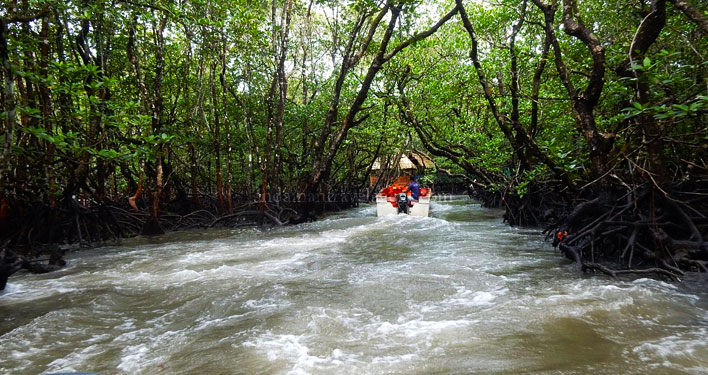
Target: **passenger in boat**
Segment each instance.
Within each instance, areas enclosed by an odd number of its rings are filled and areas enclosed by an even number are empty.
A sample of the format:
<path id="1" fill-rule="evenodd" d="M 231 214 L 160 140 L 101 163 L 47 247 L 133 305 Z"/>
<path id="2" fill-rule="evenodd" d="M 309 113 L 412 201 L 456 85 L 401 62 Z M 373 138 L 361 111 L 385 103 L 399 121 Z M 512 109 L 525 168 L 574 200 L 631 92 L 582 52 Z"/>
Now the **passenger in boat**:
<path id="1" fill-rule="evenodd" d="M 410 178 L 410 183 L 408 187 L 404 192 L 404 193 L 408 193 L 409 191 L 411 194 L 409 200 L 409 206 L 413 207 L 412 206 L 414 202 L 418 202 L 420 195 L 420 187 L 416 180 L 417 180 L 416 176 L 411 175 Z"/>

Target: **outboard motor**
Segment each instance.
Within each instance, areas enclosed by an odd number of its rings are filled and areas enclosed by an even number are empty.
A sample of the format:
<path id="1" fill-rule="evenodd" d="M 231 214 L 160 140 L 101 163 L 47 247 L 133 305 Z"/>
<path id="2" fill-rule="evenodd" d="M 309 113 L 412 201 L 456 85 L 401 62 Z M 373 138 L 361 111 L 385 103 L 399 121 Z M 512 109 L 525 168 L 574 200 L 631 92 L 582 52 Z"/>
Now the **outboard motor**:
<path id="1" fill-rule="evenodd" d="M 400 193 L 396 195 L 396 201 L 398 208 L 398 213 L 401 214 L 399 213 L 409 214 L 409 210 L 408 199 L 405 193 Z"/>

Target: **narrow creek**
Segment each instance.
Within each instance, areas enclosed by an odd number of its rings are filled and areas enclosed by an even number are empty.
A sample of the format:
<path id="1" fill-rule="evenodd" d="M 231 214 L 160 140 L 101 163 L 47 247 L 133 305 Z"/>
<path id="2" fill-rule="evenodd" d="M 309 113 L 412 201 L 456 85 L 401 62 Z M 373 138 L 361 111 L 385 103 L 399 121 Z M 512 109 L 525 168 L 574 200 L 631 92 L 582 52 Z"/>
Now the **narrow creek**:
<path id="1" fill-rule="evenodd" d="M 705 275 L 690 275 L 679 285 L 644 278 L 620 281 L 582 274 L 552 249 L 537 230 L 510 228 L 502 223 L 500 211 L 484 209 L 462 197 L 432 203 L 433 218 L 375 217 L 375 206 L 364 206 L 308 224 L 265 230 L 252 228 L 224 231 L 173 233 L 161 239 L 135 239 L 118 246 L 73 253 L 66 269 L 51 274 L 14 276 L 0 295 L 0 374 L 39 374 L 57 372 L 93 372 L 103 374 L 383 374 L 708 374 L 708 282 Z"/>

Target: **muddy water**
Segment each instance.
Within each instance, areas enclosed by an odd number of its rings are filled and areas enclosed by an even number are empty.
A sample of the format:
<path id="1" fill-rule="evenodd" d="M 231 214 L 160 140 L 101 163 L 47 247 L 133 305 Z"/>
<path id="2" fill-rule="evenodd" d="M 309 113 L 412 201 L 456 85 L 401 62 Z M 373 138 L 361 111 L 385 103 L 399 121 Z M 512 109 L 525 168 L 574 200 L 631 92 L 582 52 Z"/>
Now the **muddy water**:
<path id="1" fill-rule="evenodd" d="M 376 219 L 374 206 L 361 207 L 311 224 L 267 230 L 251 229 L 173 234 L 161 239 L 137 240 L 118 246 L 72 254 L 69 267 L 53 274 L 14 276 L 0 298 L 0 374 L 35 374 L 78 371 L 105 374 L 678 374 L 708 374 L 708 297 L 705 277 L 690 274 L 682 285 L 644 279 L 618 281 L 581 275 L 545 242 L 537 231 L 509 228 L 501 223 L 501 212 L 482 209 L 464 199 L 460 199 L 433 203 L 433 218 L 392 217 Z"/>

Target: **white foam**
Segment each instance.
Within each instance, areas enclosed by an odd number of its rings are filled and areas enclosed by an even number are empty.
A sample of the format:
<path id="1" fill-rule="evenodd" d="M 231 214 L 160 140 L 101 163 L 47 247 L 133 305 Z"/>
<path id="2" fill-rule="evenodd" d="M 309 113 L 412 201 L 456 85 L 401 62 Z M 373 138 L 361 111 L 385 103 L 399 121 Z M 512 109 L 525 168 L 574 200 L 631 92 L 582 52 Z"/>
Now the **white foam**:
<path id="1" fill-rule="evenodd" d="M 271 298 L 264 298 L 257 300 L 248 300 L 243 303 L 243 305 L 245 308 L 257 310 L 272 310 L 284 307 L 290 304 L 286 302 L 281 299 Z"/>
<path id="2" fill-rule="evenodd" d="M 408 354 L 397 355 L 393 355 L 377 356 L 372 359 L 372 364 L 380 364 L 391 365 L 403 362 L 410 362 L 417 357 L 417 353 L 406 353 Z"/>
<path id="3" fill-rule="evenodd" d="M 649 286 L 652 287 L 665 289 L 676 290 L 678 289 L 677 286 L 671 284 L 663 281 L 646 278 L 642 278 L 631 281 L 631 283 L 635 285 Z"/>
<path id="4" fill-rule="evenodd" d="M 168 275 L 171 282 L 175 282 L 180 283 L 197 280 L 201 278 L 201 274 L 197 271 L 186 269 L 187 270 L 182 270 Z"/>
<path id="5" fill-rule="evenodd" d="M 681 334 L 670 335 L 659 339 L 644 343 L 633 348 L 632 352 L 639 357 L 640 360 L 649 364 L 653 367 L 661 366 L 675 368 L 679 368 L 688 373 L 693 374 L 703 374 L 708 373 L 708 365 L 698 362 L 697 359 L 701 358 L 705 359 L 708 354 L 708 328 L 703 327 L 694 331 Z"/>
<path id="6" fill-rule="evenodd" d="M 251 348 L 263 355 L 268 362 L 277 363 L 284 368 L 281 373 L 295 374 L 319 372 L 324 373 L 359 373 L 363 374 L 390 372 L 398 373 L 395 366 L 403 363 L 407 367 L 424 357 L 426 353 L 442 353 L 435 342 L 461 339 L 468 336 L 464 328 L 475 322 L 464 320 L 426 320 L 415 318 L 400 316 L 394 321 L 383 321 L 366 310 L 356 311 L 313 308 L 312 313 L 313 320 L 307 324 L 308 332 L 300 335 L 289 333 L 276 334 L 268 331 L 242 344 L 243 347 Z M 351 348 L 343 349 L 338 343 L 345 343 Z"/>
<path id="7" fill-rule="evenodd" d="M 639 354 L 641 359 L 646 361 L 655 358 L 667 359 L 673 357 L 677 357 L 691 355 L 700 350 L 704 351 L 708 353 L 708 328 L 701 328 L 694 332 L 681 335 L 670 335 L 657 340 L 644 343 L 634 348 L 633 352 Z"/>
<path id="8" fill-rule="evenodd" d="M 131 330 L 135 328 L 135 324 L 136 322 L 134 319 L 128 318 L 120 325 L 116 326 L 115 329 L 118 330 L 124 331 L 125 330 Z"/>
<path id="9" fill-rule="evenodd" d="M 428 321 L 417 320 L 408 322 L 401 325 L 403 332 L 406 337 L 411 338 L 422 336 L 427 336 L 441 333 L 445 331 L 455 332 L 459 329 L 466 327 L 470 324 L 470 320 L 459 320 L 437 321 Z"/>
<path id="10" fill-rule="evenodd" d="M 430 211 L 433 215 L 442 213 L 450 211 L 455 209 L 454 205 L 447 204 L 434 201 L 430 201 Z"/>
<path id="11" fill-rule="evenodd" d="M 18 303 L 22 303 L 51 297 L 76 291 L 78 288 L 72 286 L 72 283 L 53 280 L 47 280 L 37 279 L 37 275 L 21 275 L 18 277 L 13 277 L 9 279 L 5 290 L 0 293 L 0 298 L 2 298 L 4 304 Z"/>
<path id="12" fill-rule="evenodd" d="M 71 353 L 62 358 L 55 359 L 55 360 L 48 364 L 48 372 L 75 372 L 84 367 L 83 365 L 89 358 L 100 355 L 101 353 L 105 352 L 105 348 L 101 345 L 90 345 L 84 348 L 75 350 Z M 87 341 L 88 342 L 95 342 L 104 340 L 108 338 L 108 335 L 100 335 Z"/>
<path id="13" fill-rule="evenodd" d="M 22 346 L 26 345 L 28 349 L 18 350 L 12 350 L 10 356 L 14 359 L 18 360 L 29 359 L 43 352 L 43 350 L 32 346 L 32 342 L 27 341 L 25 342 L 21 342 Z"/>
<path id="14" fill-rule="evenodd" d="M 491 304 L 491 302 L 497 297 L 493 294 L 488 292 L 475 292 L 473 297 L 471 301 L 473 305 L 484 305 Z"/>
<path id="15" fill-rule="evenodd" d="M 119 335 L 113 340 L 114 342 L 123 343 L 134 341 L 140 337 L 144 336 L 148 336 L 153 330 L 146 328 L 135 330 L 123 333 Z"/>
<path id="16" fill-rule="evenodd" d="M 252 341 L 247 341 L 243 345 L 247 347 L 253 347 L 264 352 L 268 361 L 272 362 L 280 360 L 284 360 L 293 365 L 286 374 L 307 374 L 311 373 L 311 369 L 319 365 L 324 365 L 333 361 L 333 356 L 324 357 L 320 357 L 308 354 L 310 350 L 304 342 L 308 337 L 304 335 L 299 336 L 291 334 L 274 335 L 268 331 L 262 338 Z M 342 353 L 338 353 L 338 362 L 345 355 Z"/>
<path id="17" fill-rule="evenodd" d="M 5 297 L 5 298 L 14 296 L 19 293 L 22 293 L 25 289 L 24 285 L 22 283 L 14 282 L 16 280 L 10 279 L 6 285 L 5 289 L 2 291 L 0 291 L 0 296 Z M 9 281 L 14 281 L 12 282 Z"/>
<path id="18" fill-rule="evenodd" d="M 137 345 L 133 345 L 125 347 L 122 351 L 122 355 L 119 364 L 117 368 L 127 373 L 137 373 L 140 369 L 144 367 L 144 360 L 146 356 L 149 352 L 149 348 L 144 344 Z"/>

